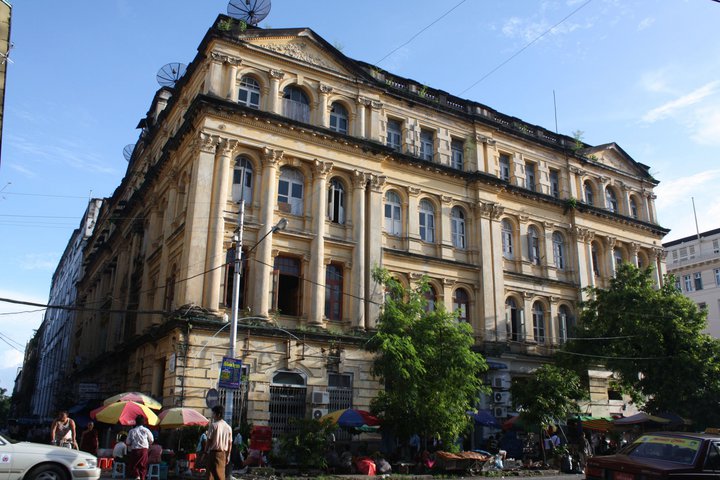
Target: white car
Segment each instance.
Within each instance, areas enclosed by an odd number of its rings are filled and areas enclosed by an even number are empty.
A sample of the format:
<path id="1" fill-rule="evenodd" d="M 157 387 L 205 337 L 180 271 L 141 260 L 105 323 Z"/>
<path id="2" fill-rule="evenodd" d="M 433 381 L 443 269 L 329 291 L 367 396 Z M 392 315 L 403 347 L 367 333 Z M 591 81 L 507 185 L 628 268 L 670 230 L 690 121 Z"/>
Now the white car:
<path id="1" fill-rule="evenodd" d="M 89 453 L 67 448 L 28 442 L 18 442 L 0 434 L 0 480 L 99 480 L 102 471 L 97 467 L 97 458 Z"/>

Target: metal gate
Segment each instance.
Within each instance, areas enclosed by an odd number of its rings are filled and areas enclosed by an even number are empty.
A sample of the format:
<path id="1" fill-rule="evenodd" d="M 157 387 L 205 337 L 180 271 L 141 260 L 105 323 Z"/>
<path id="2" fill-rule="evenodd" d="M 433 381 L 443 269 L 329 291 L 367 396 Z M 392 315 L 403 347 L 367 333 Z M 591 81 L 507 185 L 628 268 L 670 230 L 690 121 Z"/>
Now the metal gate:
<path id="1" fill-rule="evenodd" d="M 352 388 L 338 388 L 328 387 L 329 399 L 328 411 L 332 412 L 343 409 L 352 408 L 352 395 L 353 393 Z M 340 429 L 335 432 L 336 441 L 349 442 L 352 438 L 351 434 L 347 431 Z"/>
<path id="2" fill-rule="evenodd" d="M 233 390 L 233 404 L 232 427 L 240 426 L 247 418 L 247 405 L 248 393 L 247 380 L 241 383 L 240 389 Z M 219 397 L 219 404 L 224 405 L 226 404 L 227 394 L 227 389 L 218 389 Z"/>
<path id="3" fill-rule="evenodd" d="M 306 402 L 307 388 L 302 386 L 278 385 L 270 387 L 270 419 L 269 423 L 272 430 L 273 437 L 277 437 L 284 433 L 296 432 L 298 428 L 290 424 L 290 420 L 296 418 L 301 419 L 305 418 L 306 410 Z"/>

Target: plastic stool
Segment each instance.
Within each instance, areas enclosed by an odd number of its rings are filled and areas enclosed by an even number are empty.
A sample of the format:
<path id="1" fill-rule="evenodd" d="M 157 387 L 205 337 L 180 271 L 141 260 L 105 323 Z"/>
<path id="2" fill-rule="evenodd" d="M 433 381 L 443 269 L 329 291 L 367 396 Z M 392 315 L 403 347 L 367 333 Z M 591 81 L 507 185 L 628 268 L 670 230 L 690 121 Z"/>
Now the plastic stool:
<path id="1" fill-rule="evenodd" d="M 113 466 L 112 477 L 114 479 L 124 479 L 125 477 L 125 463 L 119 462 L 113 462 Z"/>
<path id="2" fill-rule="evenodd" d="M 148 471 L 146 475 L 146 480 L 160 480 L 160 464 L 154 463 L 156 464 L 150 464 L 148 468 Z"/>
<path id="3" fill-rule="evenodd" d="M 113 458 L 103 457 L 102 458 L 98 458 L 99 467 L 103 470 L 108 470 L 112 469 L 113 465 Z"/>

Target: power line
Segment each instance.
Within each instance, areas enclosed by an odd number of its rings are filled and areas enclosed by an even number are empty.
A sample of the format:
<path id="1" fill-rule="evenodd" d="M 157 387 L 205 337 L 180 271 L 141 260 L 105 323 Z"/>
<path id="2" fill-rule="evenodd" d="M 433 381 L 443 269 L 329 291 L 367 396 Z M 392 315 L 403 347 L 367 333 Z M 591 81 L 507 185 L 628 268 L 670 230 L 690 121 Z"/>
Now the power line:
<path id="1" fill-rule="evenodd" d="M 5 334 L 0 332 L 0 338 L 5 339 L 3 340 L 9 341 L 17 345 L 22 348 L 23 348 L 23 345 L 19 342 L 11 338 Z"/>
<path id="2" fill-rule="evenodd" d="M 457 4 L 425 27 L 420 30 L 404 43 L 394 49 L 387 54 L 375 63 L 379 64 L 387 58 L 403 47 L 407 45 L 413 41 L 417 37 L 436 23 L 438 22 L 457 8 L 467 0 L 462 0 Z"/>
<path id="3" fill-rule="evenodd" d="M 588 0 L 578 7 L 561 20 L 526 44 L 521 48 L 509 57 L 487 73 L 478 80 L 458 94 L 461 95 L 471 89 L 505 65 L 524 51 L 571 17 L 576 13 L 589 4 L 593 0 Z"/>
<path id="4" fill-rule="evenodd" d="M 563 350 L 558 354 L 565 354 L 585 357 L 594 358 L 614 360 L 653 360 L 666 359 L 673 358 L 673 356 L 645 357 L 628 357 L 608 356 L 585 354 L 574 352 L 567 351 Z"/>
<path id="5" fill-rule="evenodd" d="M 0 316 L 10 315 L 14 315 L 31 313 L 40 312 L 45 310 L 45 308 L 39 308 L 41 309 L 30 310 L 11 312 L 4 312 L 0 313 Z"/>
<path id="6" fill-rule="evenodd" d="M 91 197 L 85 196 L 81 196 L 61 195 L 45 194 L 27 193 L 7 192 L 3 192 L 3 195 L 9 195 L 28 196 L 41 197 L 62 198 L 83 199 L 87 199 Z"/>

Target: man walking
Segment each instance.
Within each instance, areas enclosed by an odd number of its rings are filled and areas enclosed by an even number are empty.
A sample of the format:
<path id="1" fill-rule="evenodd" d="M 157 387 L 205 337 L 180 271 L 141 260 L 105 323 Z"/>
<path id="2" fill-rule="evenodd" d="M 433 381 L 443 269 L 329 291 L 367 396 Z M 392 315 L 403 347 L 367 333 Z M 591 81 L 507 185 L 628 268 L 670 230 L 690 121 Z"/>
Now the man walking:
<path id="1" fill-rule="evenodd" d="M 224 408 L 222 405 L 217 405 L 212 408 L 213 415 L 212 420 L 208 427 L 208 437 L 206 445 L 206 464 L 207 480 L 225 480 L 225 471 L 230 459 L 233 438 L 232 435 L 232 428 L 223 420 Z"/>
<path id="2" fill-rule="evenodd" d="M 145 425 L 145 417 L 138 415 L 136 418 L 136 426 L 129 431 L 126 441 L 129 452 L 129 458 L 127 466 L 129 470 L 126 476 L 140 480 L 145 480 L 147 471 L 149 446 L 155 441 L 152 433 Z"/>

